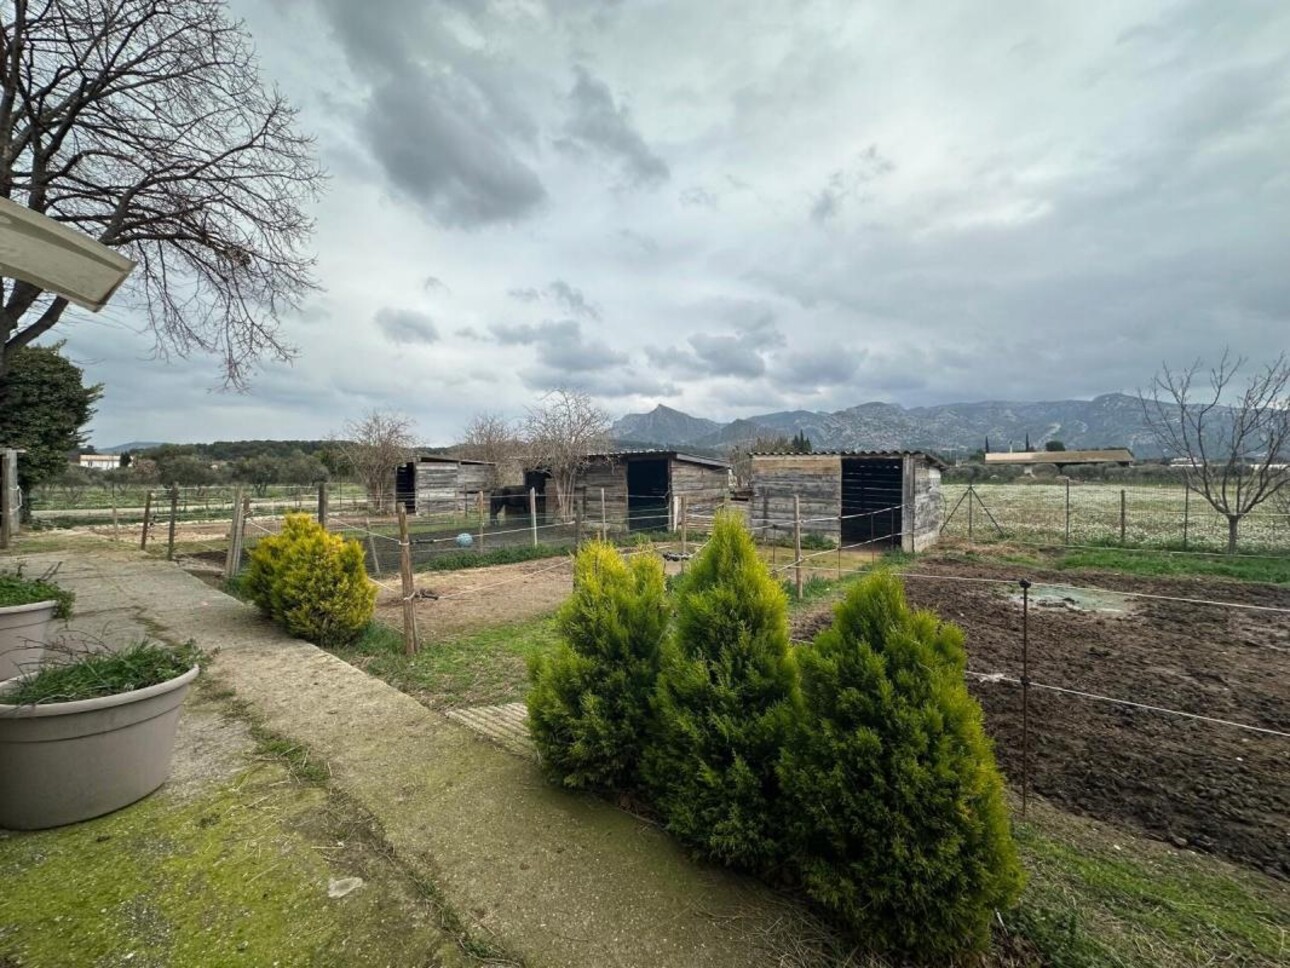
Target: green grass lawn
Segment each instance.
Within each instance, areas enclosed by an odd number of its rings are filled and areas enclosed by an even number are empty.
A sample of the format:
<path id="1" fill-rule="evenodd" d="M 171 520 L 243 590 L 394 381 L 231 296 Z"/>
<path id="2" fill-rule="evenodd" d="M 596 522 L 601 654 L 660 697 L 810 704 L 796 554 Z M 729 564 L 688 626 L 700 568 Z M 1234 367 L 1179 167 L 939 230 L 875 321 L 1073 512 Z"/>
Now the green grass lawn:
<path id="1" fill-rule="evenodd" d="M 1116 547 L 1057 549 L 1033 549 L 1010 544 L 975 544 L 968 550 L 949 548 L 932 552 L 926 559 L 943 562 L 992 563 L 1056 570 L 1092 570 L 1153 577 L 1181 577 L 1196 576 L 1278 584 L 1290 584 L 1290 556 L 1235 556 L 1188 554 L 1160 550 L 1124 549 Z"/>

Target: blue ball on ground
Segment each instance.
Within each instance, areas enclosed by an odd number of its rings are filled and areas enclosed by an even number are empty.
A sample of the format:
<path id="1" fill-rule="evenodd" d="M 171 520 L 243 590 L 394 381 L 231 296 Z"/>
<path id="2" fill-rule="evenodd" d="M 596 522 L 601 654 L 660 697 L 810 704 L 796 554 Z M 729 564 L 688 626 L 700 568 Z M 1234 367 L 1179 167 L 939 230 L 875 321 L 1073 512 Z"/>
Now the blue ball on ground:
<path id="1" fill-rule="evenodd" d="M 456 541 L 457 546 L 464 548 L 468 548 L 473 546 L 473 536 L 468 533 L 462 533 L 457 536 Z"/>

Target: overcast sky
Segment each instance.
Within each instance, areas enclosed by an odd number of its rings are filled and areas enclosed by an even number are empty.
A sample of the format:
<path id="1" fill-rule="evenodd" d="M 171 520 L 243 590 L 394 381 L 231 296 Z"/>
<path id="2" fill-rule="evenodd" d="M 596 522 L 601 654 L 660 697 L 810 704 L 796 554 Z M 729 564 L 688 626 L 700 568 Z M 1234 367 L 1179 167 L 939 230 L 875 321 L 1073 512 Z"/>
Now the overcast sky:
<path id="1" fill-rule="evenodd" d="M 235 0 L 260 51 L 263 73 L 294 100 L 332 178 L 316 213 L 320 292 L 285 330 L 302 352 L 293 366 L 265 366 L 248 395 L 218 394 L 215 360 L 157 361 L 123 309 L 66 326 L 70 352 L 108 389 L 92 430 L 93 442 L 323 436 L 370 407 L 397 407 L 413 415 L 428 442 L 448 443 L 478 409 L 517 415 L 548 387 L 585 387 L 614 415 L 662 403 L 719 420 L 786 408 L 835 409 L 874 399 L 913 405 L 969 400 L 1086 397 L 1143 384 L 1160 362 L 1215 356 L 1225 344 L 1262 360 L 1290 345 L 1290 2 L 997 3 L 613 0 Z"/>

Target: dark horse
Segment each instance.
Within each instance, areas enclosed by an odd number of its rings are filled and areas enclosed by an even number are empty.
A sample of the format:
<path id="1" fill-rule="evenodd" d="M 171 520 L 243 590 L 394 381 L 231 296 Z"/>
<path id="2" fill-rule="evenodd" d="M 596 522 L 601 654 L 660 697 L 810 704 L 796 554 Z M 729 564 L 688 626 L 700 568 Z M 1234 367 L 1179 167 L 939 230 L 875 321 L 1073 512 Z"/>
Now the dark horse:
<path id="1" fill-rule="evenodd" d="M 491 493 L 489 502 L 490 510 L 490 521 L 493 525 L 497 525 L 499 513 L 504 511 L 508 517 L 514 512 L 529 513 L 529 488 L 519 485 L 499 487 Z"/>

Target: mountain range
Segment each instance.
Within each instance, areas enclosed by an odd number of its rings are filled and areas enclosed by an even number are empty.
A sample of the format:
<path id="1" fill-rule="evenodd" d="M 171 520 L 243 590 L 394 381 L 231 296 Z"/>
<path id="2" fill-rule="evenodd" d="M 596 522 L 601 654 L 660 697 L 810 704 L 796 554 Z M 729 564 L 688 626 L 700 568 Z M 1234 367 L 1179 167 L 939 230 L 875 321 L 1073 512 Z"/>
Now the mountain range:
<path id="1" fill-rule="evenodd" d="M 1023 450 L 1027 435 L 1033 448 L 1040 449 L 1050 440 L 1059 440 L 1069 449 L 1128 447 L 1139 457 L 1159 456 L 1160 450 L 1146 425 L 1138 397 L 1113 392 L 1087 400 L 1028 402 L 990 401 L 907 408 L 895 404 L 871 402 L 832 412 L 786 411 L 763 414 L 724 423 L 693 416 L 662 405 L 647 413 L 627 414 L 614 423 L 610 434 L 624 446 L 682 447 L 718 453 L 766 437 L 791 437 L 803 431 L 815 449 L 869 450 L 908 449 L 965 454 L 983 448 L 988 437 L 992 451 Z"/>

